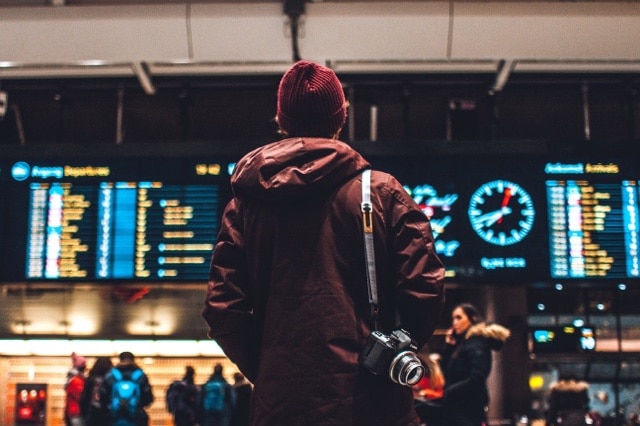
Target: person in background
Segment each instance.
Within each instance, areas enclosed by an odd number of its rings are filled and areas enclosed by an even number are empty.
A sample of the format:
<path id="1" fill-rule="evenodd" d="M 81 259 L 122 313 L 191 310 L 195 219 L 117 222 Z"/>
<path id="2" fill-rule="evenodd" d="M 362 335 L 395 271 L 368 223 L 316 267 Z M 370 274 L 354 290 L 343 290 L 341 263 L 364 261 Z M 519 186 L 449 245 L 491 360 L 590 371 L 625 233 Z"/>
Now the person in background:
<path id="1" fill-rule="evenodd" d="M 64 386 L 66 401 L 65 403 L 64 418 L 66 426 L 84 426 L 81 410 L 80 400 L 85 384 L 85 377 L 84 372 L 86 368 L 86 358 L 73 352 L 71 355 L 72 367 L 67 373 L 66 380 Z"/>
<path id="2" fill-rule="evenodd" d="M 559 425 L 566 426 L 581 426 L 585 425 L 585 418 L 589 410 L 589 398 L 588 391 L 589 387 L 588 383 L 581 381 L 570 375 L 561 375 L 557 383 L 552 384 L 549 390 L 550 392 L 548 401 L 549 405 L 547 413 L 547 426 L 554 426 Z"/>
<path id="3" fill-rule="evenodd" d="M 440 366 L 440 355 L 436 353 L 429 353 L 419 352 L 418 356 L 423 364 L 427 367 L 427 372 L 420 381 L 413 387 L 416 410 L 423 424 L 427 426 L 440 426 L 442 419 L 442 400 L 444 384 L 444 375 Z"/>
<path id="4" fill-rule="evenodd" d="M 147 376 L 144 372 L 135 362 L 135 356 L 130 352 L 126 351 L 119 354 L 119 363 L 109 371 L 100 389 L 100 403 L 108 410 L 109 426 L 148 426 L 149 418 L 145 410 L 154 400 L 153 392 Z"/>
<path id="5" fill-rule="evenodd" d="M 216 362 L 213 373 L 205 383 L 201 387 L 201 393 L 200 406 L 202 414 L 200 424 L 203 426 L 229 426 L 234 408 L 236 404 L 236 397 L 234 388 L 227 382 L 223 375 L 223 366 Z"/>
<path id="6" fill-rule="evenodd" d="M 88 374 L 81 397 L 80 401 L 82 417 L 86 426 L 108 426 L 108 413 L 105 407 L 100 404 L 100 389 L 106 375 L 111 369 L 113 365 L 110 357 L 98 357 L 94 363 Z"/>
<path id="7" fill-rule="evenodd" d="M 445 384 L 443 398 L 443 424 L 447 426 L 479 426 L 487 424 L 486 412 L 489 401 L 489 394 L 486 383 L 492 367 L 492 351 L 500 351 L 511 332 L 501 325 L 485 323 L 474 305 L 468 303 L 464 303 L 455 307 L 452 312 L 452 327 L 447 331 L 442 361 L 445 377 Z"/>
<path id="8" fill-rule="evenodd" d="M 234 375 L 234 382 L 233 386 L 235 391 L 236 399 L 236 403 L 232 415 L 231 426 L 250 426 L 249 416 L 250 406 L 253 390 L 251 383 L 247 381 L 243 374 L 237 371 Z"/>
<path id="9" fill-rule="evenodd" d="M 638 414 L 634 412 L 633 412 L 628 415 L 628 416 L 625 423 L 625 426 L 640 426 L 640 419 Z"/>
<path id="10" fill-rule="evenodd" d="M 340 80 L 331 69 L 304 59 L 293 64 L 282 77 L 277 92 L 276 121 L 284 139 L 253 150 L 238 162 L 230 181 L 235 197 L 226 205 L 211 262 L 204 316 L 210 328 L 209 334 L 254 386 L 251 413 L 252 425 L 419 425 L 411 388 L 394 383 L 386 374 L 375 374 L 359 362 L 360 355 L 375 338 L 374 329 L 389 336 L 400 328 L 407 331 L 420 349 L 434 332 L 444 299 L 444 267 L 436 254 L 430 221 L 393 175 L 373 170 L 370 177 L 371 204 L 362 206 L 363 173 L 372 167 L 359 153 L 338 138 L 346 119 L 348 106 Z M 369 300 L 367 275 L 371 262 L 365 262 L 365 235 L 370 236 L 375 250 L 375 275 L 379 302 L 373 310 Z"/>
<path id="11" fill-rule="evenodd" d="M 191 366 L 186 366 L 184 375 L 182 379 L 172 382 L 167 391 L 166 399 L 167 407 L 174 417 L 174 426 L 194 426 L 197 420 L 199 397 L 199 390 L 195 383 L 195 369 Z"/>

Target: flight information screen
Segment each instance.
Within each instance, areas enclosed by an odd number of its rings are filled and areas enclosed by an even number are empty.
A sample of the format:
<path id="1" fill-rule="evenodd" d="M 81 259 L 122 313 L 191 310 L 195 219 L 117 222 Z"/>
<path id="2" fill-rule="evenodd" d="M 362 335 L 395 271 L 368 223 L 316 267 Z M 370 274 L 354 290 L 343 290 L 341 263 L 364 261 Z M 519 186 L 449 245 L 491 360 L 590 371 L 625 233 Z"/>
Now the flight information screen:
<path id="1" fill-rule="evenodd" d="M 571 159 L 541 156 L 488 156 L 442 158 L 434 157 L 414 158 L 395 163 L 389 159 L 381 159 L 377 165 L 398 177 L 426 215 L 430 218 L 436 240 L 435 247 L 447 268 L 448 276 L 462 282 L 545 282 L 561 280 L 618 279 L 638 278 L 640 274 L 640 225 L 639 212 L 640 188 L 638 182 L 637 165 L 628 159 Z"/>
<path id="2" fill-rule="evenodd" d="M 4 280 L 134 280 L 152 280 L 199 281 L 207 279 L 209 262 L 219 228 L 221 213 L 229 198 L 228 181 L 231 163 L 212 161 L 181 161 L 156 159 L 143 161 L 119 161 L 79 165 L 38 164 L 33 162 L 19 161 L 11 165 L 12 180 L 6 186 L 15 202 L 11 208 L 4 208 L 5 214 L 14 225 L 8 232 L 10 239 L 17 244 L 6 256 L 13 261 L 5 265 L 3 275 Z"/>
<path id="3" fill-rule="evenodd" d="M 597 164 L 583 163 L 561 164 L 551 164 L 547 169 L 549 175 L 563 175 L 564 179 L 546 180 L 549 229 L 550 275 L 555 278 L 634 278 L 640 276 L 639 228 L 639 194 L 637 181 L 619 177 L 621 171 L 618 164 Z"/>
<path id="4" fill-rule="evenodd" d="M 443 156 L 427 154 L 407 156 L 365 156 L 375 169 L 394 174 L 431 222 L 436 250 L 445 265 L 449 281 L 464 283 L 535 283 L 589 280 L 620 280 L 640 278 L 640 189 L 637 159 L 629 158 L 571 158 L 549 155 L 522 156 L 455 155 Z M 0 236 L 0 282 L 41 281 L 97 282 L 106 281 L 183 281 L 202 282 L 206 279 L 224 208 L 231 198 L 230 177 L 237 158 L 189 158 L 175 157 L 76 159 L 66 161 L 30 158 L 0 159 Z"/>

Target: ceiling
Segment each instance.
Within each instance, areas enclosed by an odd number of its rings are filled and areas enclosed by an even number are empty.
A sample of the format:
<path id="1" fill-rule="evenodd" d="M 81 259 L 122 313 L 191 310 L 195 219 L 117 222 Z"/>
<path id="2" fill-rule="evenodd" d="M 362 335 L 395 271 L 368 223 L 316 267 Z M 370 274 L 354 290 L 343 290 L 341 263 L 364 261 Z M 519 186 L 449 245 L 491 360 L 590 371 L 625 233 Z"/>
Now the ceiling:
<path id="1" fill-rule="evenodd" d="M 193 4 L 220 3 L 279 3 L 282 1 L 274 0 L 192 0 L 188 1 L 182 0 L 0 0 L 0 7 L 5 6 L 15 7 L 32 6 L 84 6 L 107 5 L 130 4 L 169 4 L 173 3 L 178 4 L 189 3 Z M 351 3 L 356 2 L 387 1 L 389 0 L 318 0 L 306 2 L 322 3 Z M 411 1 L 437 1 L 435 0 L 408 0 Z M 292 3 L 301 0 L 288 0 Z"/>
<path id="2" fill-rule="evenodd" d="M 388 2 L 390 0 L 279 0 L 0 0 L 0 7 L 23 7 L 60 6 L 87 6 L 110 5 L 125 5 L 182 4 L 186 3 L 195 4 L 222 4 L 227 3 L 231 4 L 250 3 L 283 3 L 287 4 L 314 3 L 355 3 Z M 455 0 L 456 3 L 467 2 L 481 2 L 485 3 L 490 2 L 499 2 L 502 0 Z M 559 2 L 575 3 L 583 2 L 592 4 L 593 0 L 560 0 Z M 614 3 L 625 2 L 639 2 L 640 0 L 597 0 L 601 1 Z M 402 0 L 405 2 L 413 2 L 418 3 L 423 2 L 443 2 L 443 0 Z M 537 0 L 536 3 L 554 2 L 558 2 L 557 0 Z M 528 2 L 531 0 L 511 0 L 510 1 Z"/>

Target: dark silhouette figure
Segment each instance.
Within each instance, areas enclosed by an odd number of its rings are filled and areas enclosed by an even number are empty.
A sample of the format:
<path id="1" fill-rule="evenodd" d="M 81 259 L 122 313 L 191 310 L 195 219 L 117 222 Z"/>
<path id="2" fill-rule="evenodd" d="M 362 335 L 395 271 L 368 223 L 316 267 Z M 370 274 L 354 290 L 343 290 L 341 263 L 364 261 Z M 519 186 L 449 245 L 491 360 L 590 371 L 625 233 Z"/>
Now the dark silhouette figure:
<path id="1" fill-rule="evenodd" d="M 101 404 L 100 397 L 100 389 L 107 374 L 113 366 L 111 358 L 107 357 L 98 357 L 89 372 L 85 384 L 81 397 L 81 411 L 85 426 L 109 426 L 108 413 L 105 407 Z"/>

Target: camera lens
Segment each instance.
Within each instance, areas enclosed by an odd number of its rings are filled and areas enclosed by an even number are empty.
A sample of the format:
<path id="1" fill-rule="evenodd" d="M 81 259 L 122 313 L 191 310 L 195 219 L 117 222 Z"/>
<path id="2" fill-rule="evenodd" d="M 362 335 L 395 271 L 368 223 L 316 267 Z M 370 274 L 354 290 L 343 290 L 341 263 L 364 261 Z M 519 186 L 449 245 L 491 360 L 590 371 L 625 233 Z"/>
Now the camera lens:
<path id="1" fill-rule="evenodd" d="M 391 380 L 405 386 L 412 386 L 418 383 L 424 375 L 425 371 L 424 367 L 420 361 L 414 353 L 409 351 L 405 351 L 396 355 L 392 361 L 390 366 L 389 373 Z"/>
<path id="2" fill-rule="evenodd" d="M 404 371 L 403 369 L 404 376 L 400 378 L 400 383 L 407 386 L 412 386 L 417 384 L 421 380 L 424 375 L 425 371 L 423 366 L 418 362 L 413 361 L 405 367 Z"/>

